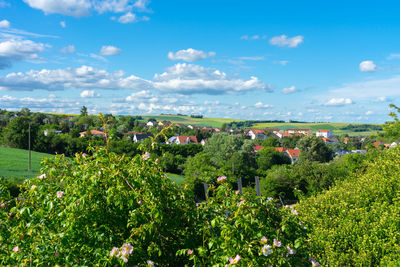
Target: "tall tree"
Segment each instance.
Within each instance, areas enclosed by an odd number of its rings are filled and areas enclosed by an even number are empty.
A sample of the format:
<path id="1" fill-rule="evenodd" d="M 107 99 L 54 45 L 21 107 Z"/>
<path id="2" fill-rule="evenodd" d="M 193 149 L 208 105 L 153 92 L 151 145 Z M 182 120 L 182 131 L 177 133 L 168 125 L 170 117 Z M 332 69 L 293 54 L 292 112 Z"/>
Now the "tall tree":
<path id="1" fill-rule="evenodd" d="M 298 141 L 298 146 L 301 152 L 298 160 L 301 162 L 308 161 L 328 162 L 329 161 L 333 158 L 333 151 L 326 145 L 322 139 L 315 136 L 306 136 L 302 138 Z"/>
<path id="2" fill-rule="evenodd" d="M 82 107 L 80 111 L 80 116 L 83 117 L 88 116 L 87 107 L 86 106 L 82 106 Z"/>

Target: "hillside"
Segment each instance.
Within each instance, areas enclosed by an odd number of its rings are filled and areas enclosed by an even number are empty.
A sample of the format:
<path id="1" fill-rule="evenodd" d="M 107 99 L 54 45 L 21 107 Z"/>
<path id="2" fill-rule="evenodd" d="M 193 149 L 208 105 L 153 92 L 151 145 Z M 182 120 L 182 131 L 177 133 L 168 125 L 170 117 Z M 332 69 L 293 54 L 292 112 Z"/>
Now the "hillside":
<path id="1" fill-rule="evenodd" d="M 8 177 L 28 178 L 34 177 L 38 175 L 40 171 L 40 163 L 43 157 L 52 157 L 53 155 L 48 154 L 44 153 L 40 153 L 32 151 L 31 154 L 31 170 L 32 171 L 28 172 L 28 150 L 19 149 L 4 147 L 0 146 L 0 176 L 4 177 Z"/>

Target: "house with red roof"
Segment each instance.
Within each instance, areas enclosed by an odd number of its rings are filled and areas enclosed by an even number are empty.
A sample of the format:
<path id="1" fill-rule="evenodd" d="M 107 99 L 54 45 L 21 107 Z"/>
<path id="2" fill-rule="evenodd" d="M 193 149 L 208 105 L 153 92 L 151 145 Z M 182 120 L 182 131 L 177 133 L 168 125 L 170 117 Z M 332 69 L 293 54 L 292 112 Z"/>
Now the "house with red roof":
<path id="1" fill-rule="evenodd" d="M 294 135 L 312 135 L 312 130 L 310 129 L 287 129 L 286 132 L 291 134 Z"/>
<path id="2" fill-rule="evenodd" d="M 178 144 L 183 145 L 193 143 L 198 143 L 196 136 L 173 136 L 167 140 L 167 144 Z"/>
<path id="3" fill-rule="evenodd" d="M 105 133 L 101 131 L 97 130 L 90 130 L 90 135 L 93 137 L 98 137 L 105 138 Z M 86 136 L 88 134 L 87 131 L 83 131 L 85 132 L 80 132 L 80 138 L 82 138 Z"/>
<path id="4" fill-rule="evenodd" d="M 264 130 L 258 129 L 251 129 L 247 131 L 246 136 L 249 137 L 249 138 L 254 140 L 255 139 L 260 139 L 265 140 L 267 136 L 267 135 Z"/>
<path id="5" fill-rule="evenodd" d="M 282 147 L 274 147 L 275 150 L 282 153 L 286 150 Z"/>
<path id="6" fill-rule="evenodd" d="M 296 161 L 300 154 L 300 149 L 287 149 L 283 152 L 287 155 L 288 155 L 292 162 L 293 165 L 295 161 Z"/>
<path id="7" fill-rule="evenodd" d="M 257 145 L 253 147 L 255 153 L 256 152 L 257 153 L 259 151 L 264 147 L 260 145 Z"/>

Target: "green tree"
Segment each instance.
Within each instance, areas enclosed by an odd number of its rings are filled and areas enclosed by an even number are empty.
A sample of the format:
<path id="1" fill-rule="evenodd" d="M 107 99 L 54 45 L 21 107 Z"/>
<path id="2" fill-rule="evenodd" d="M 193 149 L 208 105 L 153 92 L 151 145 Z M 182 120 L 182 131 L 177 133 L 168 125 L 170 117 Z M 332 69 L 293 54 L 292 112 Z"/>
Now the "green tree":
<path id="1" fill-rule="evenodd" d="M 86 106 L 82 106 L 82 107 L 80 111 L 80 116 L 83 117 L 88 116 L 87 106 L 86 108 Z"/>
<path id="2" fill-rule="evenodd" d="M 29 117 L 16 117 L 10 122 L 8 124 L 3 133 L 5 143 L 12 147 L 24 149 L 28 149 L 29 124 L 31 124 L 30 130 L 31 138 L 31 148 L 34 145 L 38 130 L 38 125 L 34 123 L 31 123 Z"/>
<path id="3" fill-rule="evenodd" d="M 331 160 L 333 157 L 333 151 L 326 145 L 322 139 L 315 136 L 306 136 L 302 138 L 298 141 L 298 146 L 301 151 L 300 155 L 298 159 L 300 162 L 309 161 L 327 162 Z"/>
<path id="4" fill-rule="evenodd" d="M 291 159 L 283 153 L 276 151 L 274 148 L 270 147 L 265 147 L 258 151 L 256 157 L 256 163 L 257 161 L 258 168 L 261 172 L 262 173 L 270 168 L 275 165 L 290 164 L 291 164 Z"/>
<path id="5" fill-rule="evenodd" d="M 263 141 L 262 146 L 265 147 L 279 147 L 281 145 L 278 139 L 271 136 L 268 137 Z"/>
<path id="6" fill-rule="evenodd" d="M 400 114 L 400 107 L 397 106 L 393 104 L 388 105 L 391 108 L 395 110 L 391 112 L 390 111 L 389 116 L 393 118 L 393 121 L 386 122 L 383 126 L 384 133 L 379 135 L 389 138 L 391 141 L 398 140 L 400 137 L 400 121 L 398 117 L 398 114 Z"/>

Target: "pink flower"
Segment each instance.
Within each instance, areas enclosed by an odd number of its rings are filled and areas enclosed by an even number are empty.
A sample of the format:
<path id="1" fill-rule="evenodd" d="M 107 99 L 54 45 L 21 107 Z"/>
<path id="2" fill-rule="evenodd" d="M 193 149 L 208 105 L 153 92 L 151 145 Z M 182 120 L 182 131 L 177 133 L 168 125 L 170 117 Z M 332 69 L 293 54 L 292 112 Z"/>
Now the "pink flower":
<path id="1" fill-rule="evenodd" d="M 296 250 L 292 249 L 289 247 L 287 247 L 289 254 L 292 255 L 296 254 Z"/>
<path id="2" fill-rule="evenodd" d="M 3 209 L 6 205 L 4 202 L 0 204 L 0 205 Z"/>
<path id="3" fill-rule="evenodd" d="M 141 199 L 138 203 L 140 206 L 142 203 Z"/>
<path id="4" fill-rule="evenodd" d="M 10 211 L 9 216 L 12 216 L 12 213 Z"/>
<path id="5" fill-rule="evenodd" d="M 320 264 L 320 263 L 316 261 L 311 257 L 310 256 L 310 261 L 313 267 L 314 266 L 319 266 Z"/>
<path id="6" fill-rule="evenodd" d="M 131 244 L 127 243 L 128 244 L 124 244 L 121 249 L 123 253 L 127 253 L 125 254 L 130 255 L 133 251 L 133 246 Z"/>
<path id="7" fill-rule="evenodd" d="M 145 161 L 146 160 L 150 158 L 150 153 L 149 152 L 145 152 L 144 156 L 143 154 L 142 157 Z"/>
<path id="8" fill-rule="evenodd" d="M 276 247 L 280 247 L 281 246 L 281 242 L 276 239 L 274 239 L 273 242 L 274 242 L 274 246 Z"/>
<path id="9" fill-rule="evenodd" d="M 56 258 L 57 257 L 59 256 L 59 252 L 57 250 L 55 253 Z"/>
<path id="10" fill-rule="evenodd" d="M 110 257 L 118 257 L 119 251 L 117 247 L 113 247 L 113 248 L 110 252 Z"/>
<path id="11" fill-rule="evenodd" d="M 143 183 L 146 183 L 147 181 L 148 180 L 143 180 Z"/>
<path id="12" fill-rule="evenodd" d="M 165 176 L 163 177 L 168 178 L 168 175 L 166 174 L 163 175 Z"/>
<path id="13" fill-rule="evenodd" d="M 298 215 L 298 214 L 297 210 L 292 209 L 294 210 L 291 211 L 293 215 Z"/>
<path id="14" fill-rule="evenodd" d="M 239 262 L 240 258 L 241 259 L 239 255 L 235 255 L 237 256 L 233 259 L 234 258 L 230 257 L 229 260 L 231 264 L 235 264 Z"/>
<path id="15" fill-rule="evenodd" d="M 88 155 L 85 153 L 83 153 L 82 156 L 85 157 Z"/>
<path id="16" fill-rule="evenodd" d="M 224 181 L 226 178 L 226 176 L 220 176 L 222 177 L 218 177 L 217 180 L 218 181 Z"/>
<path id="17" fill-rule="evenodd" d="M 159 161 L 158 157 L 155 161 L 157 164 Z"/>
<path id="18" fill-rule="evenodd" d="M 62 198 L 64 194 L 64 192 L 62 191 L 57 191 L 57 193 L 56 193 L 58 198 Z"/>
<path id="19" fill-rule="evenodd" d="M 193 250 L 190 250 L 190 248 L 187 252 L 188 255 L 192 255 L 193 254 Z"/>
<path id="20" fill-rule="evenodd" d="M 240 191 L 238 190 L 234 193 L 239 194 L 240 194 Z"/>
<path id="21" fill-rule="evenodd" d="M 20 252 L 21 251 L 18 246 L 16 246 L 13 248 L 13 252 Z"/>
<path id="22" fill-rule="evenodd" d="M 266 243 L 267 241 L 267 239 L 264 235 L 261 239 L 262 244 L 263 243 Z"/>
<path id="23" fill-rule="evenodd" d="M 237 207 L 239 207 L 245 202 L 243 200 L 237 203 Z"/>

